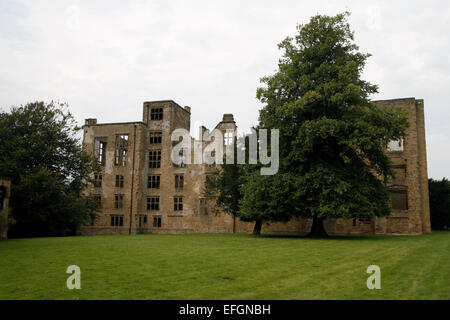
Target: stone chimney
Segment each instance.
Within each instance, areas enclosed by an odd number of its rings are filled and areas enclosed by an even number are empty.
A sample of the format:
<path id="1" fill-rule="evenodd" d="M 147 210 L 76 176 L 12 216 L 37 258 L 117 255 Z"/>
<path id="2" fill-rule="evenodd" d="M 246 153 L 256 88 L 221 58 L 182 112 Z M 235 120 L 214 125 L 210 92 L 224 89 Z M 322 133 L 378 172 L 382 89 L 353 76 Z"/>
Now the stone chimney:
<path id="1" fill-rule="evenodd" d="M 234 118 L 233 114 L 225 114 L 224 113 L 222 122 L 226 123 L 227 122 L 234 122 Z"/>
<path id="2" fill-rule="evenodd" d="M 203 141 L 205 133 L 205 131 L 208 135 L 209 134 L 209 130 L 204 126 L 200 126 L 199 129 L 199 141 Z"/>
<path id="3" fill-rule="evenodd" d="M 97 123 L 97 119 L 93 118 L 88 118 L 90 119 L 85 119 L 85 125 L 96 125 Z"/>

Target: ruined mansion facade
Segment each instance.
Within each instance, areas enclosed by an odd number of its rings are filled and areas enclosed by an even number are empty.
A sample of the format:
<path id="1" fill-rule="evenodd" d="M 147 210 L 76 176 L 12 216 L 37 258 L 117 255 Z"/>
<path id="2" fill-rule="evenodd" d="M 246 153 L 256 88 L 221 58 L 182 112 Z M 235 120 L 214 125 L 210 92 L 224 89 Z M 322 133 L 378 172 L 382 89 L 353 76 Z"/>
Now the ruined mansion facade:
<path id="1" fill-rule="evenodd" d="M 211 233 L 252 232 L 253 223 L 245 223 L 226 214 L 216 213 L 211 202 L 204 198 L 203 191 L 207 176 L 215 172 L 215 165 L 201 164 L 173 164 L 171 154 L 174 144 L 171 140 L 171 135 L 174 130 L 180 128 L 190 130 L 191 107 L 182 107 L 172 100 L 162 101 L 144 102 L 142 121 L 122 123 L 97 123 L 97 119 L 86 119 L 84 127 L 83 146 L 88 153 L 92 154 L 101 167 L 101 171 L 92 176 L 93 182 L 84 190 L 85 194 L 93 195 L 100 205 L 97 219 L 90 224 L 80 228 L 79 233 L 84 235 L 105 234 L 169 233 Z M 431 232 L 430 223 L 427 168 L 423 101 L 412 98 L 375 101 L 380 107 L 399 106 L 409 111 L 410 126 L 406 137 L 400 141 L 393 142 L 387 151 L 395 169 L 395 179 L 389 182 L 393 213 L 388 217 L 369 219 L 330 219 L 325 221 L 325 228 L 329 234 L 386 234 L 417 235 Z M 262 233 L 272 233 L 287 234 L 308 232 L 312 223 L 311 219 L 296 218 L 286 223 L 263 223 Z M 215 129 L 222 131 L 226 141 L 235 133 L 236 125 L 232 114 L 225 114 Z M 200 142 L 192 139 L 193 143 L 207 144 L 203 139 L 206 128 L 200 127 Z"/>

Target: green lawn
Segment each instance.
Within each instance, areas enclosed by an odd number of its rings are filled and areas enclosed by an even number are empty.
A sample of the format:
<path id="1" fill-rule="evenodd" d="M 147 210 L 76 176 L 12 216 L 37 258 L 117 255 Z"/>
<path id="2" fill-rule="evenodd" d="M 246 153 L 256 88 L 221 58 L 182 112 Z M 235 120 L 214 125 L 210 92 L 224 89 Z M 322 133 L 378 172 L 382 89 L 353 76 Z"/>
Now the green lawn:
<path id="1" fill-rule="evenodd" d="M 216 234 L 111 236 L 23 239 L 0 241 L 0 299 L 450 299 L 450 232 L 436 232 L 431 235 L 415 237 L 337 237 L 321 240 L 292 237 L 254 237 L 250 235 Z M 78 265 L 81 269 L 81 290 L 67 290 L 65 269 L 70 265 Z M 381 290 L 368 290 L 366 286 L 366 268 L 374 264 L 381 267 Z"/>

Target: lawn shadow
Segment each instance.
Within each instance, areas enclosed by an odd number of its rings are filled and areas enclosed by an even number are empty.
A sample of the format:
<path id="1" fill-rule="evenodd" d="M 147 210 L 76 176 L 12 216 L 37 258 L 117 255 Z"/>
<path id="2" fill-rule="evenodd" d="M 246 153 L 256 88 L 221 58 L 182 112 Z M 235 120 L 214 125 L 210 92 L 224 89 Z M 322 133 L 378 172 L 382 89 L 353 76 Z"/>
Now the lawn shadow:
<path id="1" fill-rule="evenodd" d="M 360 234 L 350 235 L 329 235 L 323 238 L 314 238 L 310 237 L 306 234 L 263 234 L 258 237 L 265 238 L 273 238 L 288 239 L 323 240 L 339 240 L 343 241 L 364 240 L 382 240 L 388 238 L 397 238 L 396 236 L 382 235 L 364 235 Z"/>

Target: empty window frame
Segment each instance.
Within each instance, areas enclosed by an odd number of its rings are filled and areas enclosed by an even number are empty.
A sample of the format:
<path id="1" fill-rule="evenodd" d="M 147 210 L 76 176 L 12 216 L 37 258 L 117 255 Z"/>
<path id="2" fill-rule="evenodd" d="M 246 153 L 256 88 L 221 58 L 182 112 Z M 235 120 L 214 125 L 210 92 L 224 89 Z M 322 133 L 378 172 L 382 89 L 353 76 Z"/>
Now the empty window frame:
<path id="1" fill-rule="evenodd" d="M 149 143 L 152 144 L 161 144 L 162 142 L 162 132 L 160 131 L 150 131 L 149 135 L 150 135 Z"/>
<path id="2" fill-rule="evenodd" d="M 122 209 L 123 207 L 123 196 L 124 198 L 123 194 L 115 194 L 114 199 L 114 208 L 117 209 Z"/>
<path id="3" fill-rule="evenodd" d="M 94 183 L 93 181 L 94 187 L 100 188 L 101 186 L 102 188 L 102 174 L 94 174 Z"/>
<path id="4" fill-rule="evenodd" d="M 153 227 L 157 228 L 161 228 L 161 216 L 154 216 L 153 219 Z"/>
<path id="5" fill-rule="evenodd" d="M 155 108 L 151 108 L 150 115 L 150 119 L 153 120 L 162 120 L 163 118 L 163 108 L 159 107 Z"/>
<path id="6" fill-rule="evenodd" d="M 124 186 L 124 176 L 122 175 L 116 175 L 116 177 L 115 184 L 116 188 L 123 188 Z"/>
<path id="7" fill-rule="evenodd" d="M 124 226 L 123 225 L 123 216 L 121 215 L 111 215 L 111 226 L 116 227 Z"/>
<path id="8" fill-rule="evenodd" d="M 231 132 L 225 132 L 224 137 L 224 142 L 225 146 L 229 146 L 232 145 L 233 141 L 233 133 Z"/>
<path id="9" fill-rule="evenodd" d="M 144 227 L 147 223 L 147 217 L 146 215 L 142 215 L 142 214 L 138 216 L 138 219 L 139 227 Z"/>
<path id="10" fill-rule="evenodd" d="M 183 189 L 184 183 L 184 175 L 182 174 L 176 174 L 175 177 L 175 190 L 180 191 L 184 190 Z"/>
<path id="11" fill-rule="evenodd" d="M 175 196 L 174 199 L 174 211 L 182 211 L 183 209 L 183 197 L 181 196 Z"/>
<path id="12" fill-rule="evenodd" d="M 408 210 L 408 199 L 407 190 L 390 190 L 391 194 L 391 201 L 392 209 L 395 210 Z"/>
<path id="13" fill-rule="evenodd" d="M 160 168 L 161 166 L 161 150 L 151 150 L 153 151 L 149 151 L 149 168 Z"/>
<path id="14" fill-rule="evenodd" d="M 128 134 L 119 134 L 121 135 L 116 135 L 115 152 L 115 165 L 120 166 L 126 166 L 127 155 L 128 147 Z"/>
<path id="15" fill-rule="evenodd" d="M 400 140 L 396 140 L 389 142 L 388 147 L 389 148 L 387 148 L 389 152 L 403 152 L 404 150 L 404 139 L 398 139 Z"/>
<path id="16" fill-rule="evenodd" d="M 208 207 L 207 200 L 204 198 L 202 198 L 198 201 L 200 201 L 199 208 L 200 206 L 200 214 L 203 215 L 207 215 L 208 213 Z"/>
<path id="17" fill-rule="evenodd" d="M 160 189 L 160 175 L 152 175 L 148 176 L 147 188 L 152 189 Z"/>
<path id="18" fill-rule="evenodd" d="M 160 207 L 159 204 L 160 204 L 160 200 L 159 196 L 150 196 L 152 197 L 147 197 L 147 210 L 150 211 L 158 211 Z"/>
<path id="19" fill-rule="evenodd" d="M 106 142 L 106 138 L 102 137 L 98 137 L 100 138 L 95 138 L 94 143 L 94 157 L 96 162 L 101 165 L 104 165 L 106 160 L 106 147 L 107 143 Z"/>

